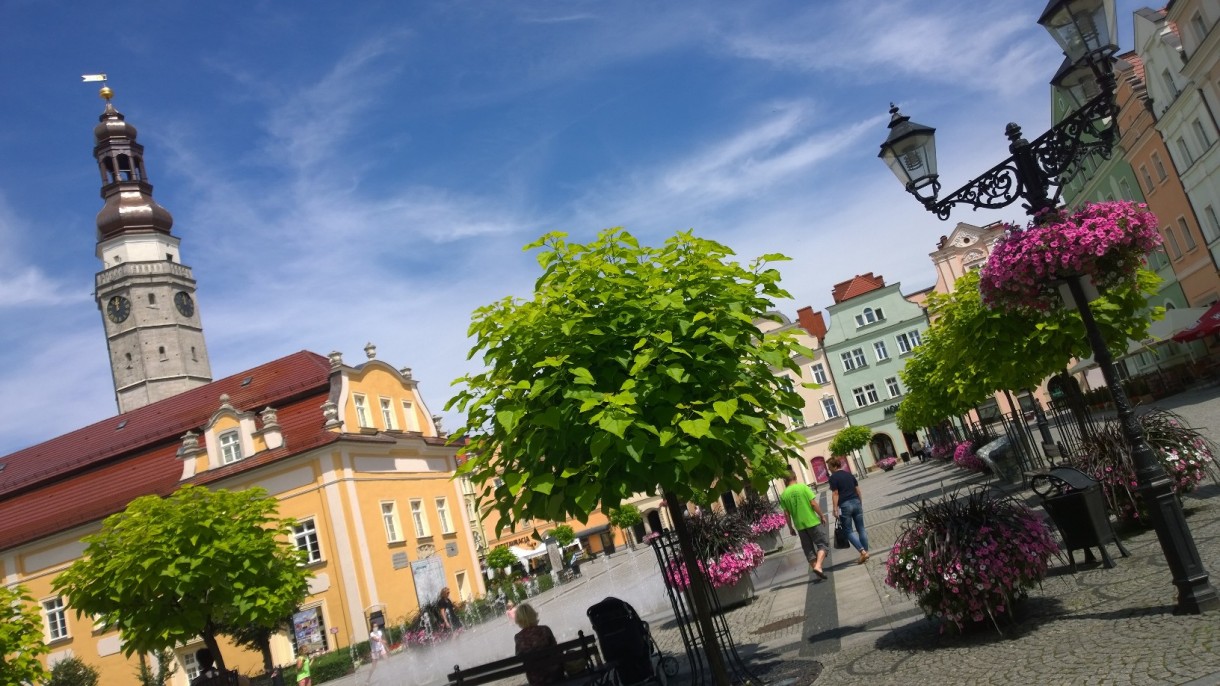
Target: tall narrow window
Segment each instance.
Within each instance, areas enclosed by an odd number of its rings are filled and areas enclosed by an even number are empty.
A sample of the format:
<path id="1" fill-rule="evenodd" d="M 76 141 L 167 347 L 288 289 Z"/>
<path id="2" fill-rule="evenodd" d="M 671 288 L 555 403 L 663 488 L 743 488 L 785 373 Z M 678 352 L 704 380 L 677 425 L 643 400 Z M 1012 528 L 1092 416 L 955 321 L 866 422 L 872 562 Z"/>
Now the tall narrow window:
<path id="1" fill-rule="evenodd" d="M 219 445 L 222 464 L 230 464 L 239 460 L 242 458 L 239 433 L 236 429 L 221 434 L 219 437 Z"/>
<path id="2" fill-rule="evenodd" d="M 1192 128 L 1201 145 L 1203 150 L 1205 150 L 1210 147 L 1211 143 L 1210 139 L 1199 118 L 1192 121 Z"/>
<path id="3" fill-rule="evenodd" d="M 322 560 L 319 541 L 315 523 L 312 519 L 306 519 L 293 526 L 293 533 L 294 543 L 297 549 L 306 552 L 306 563 L 316 563 Z"/>
<path id="4" fill-rule="evenodd" d="M 1179 137 L 1176 142 L 1183 162 L 1183 169 L 1188 168 L 1194 163 L 1194 158 L 1188 146 L 1183 137 Z"/>
<path id="5" fill-rule="evenodd" d="M 1165 245 L 1171 259 L 1175 260 L 1179 259 L 1182 255 L 1177 239 L 1176 234 L 1173 228 L 1166 226 L 1163 232 L 1165 239 Z"/>
<path id="6" fill-rule="evenodd" d="M 454 533 L 454 528 L 447 502 L 447 498 L 443 497 L 439 497 L 435 499 L 436 509 L 441 528 L 442 534 L 449 534 Z"/>
<path id="7" fill-rule="evenodd" d="M 423 538 L 431 536 L 424 510 L 423 500 L 418 499 L 412 499 L 410 503 L 412 518 L 417 538 Z"/>
<path id="8" fill-rule="evenodd" d="M 1177 98 L 1180 92 L 1169 70 L 1166 69 L 1162 71 L 1161 77 L 1170 95 L 1170 104 Z"/>
<path id="9" fill-rule="evenodd" d="M 879 361 L 885 360 L 889 358 L 888 352 L 884 341 L 874 342 L 874 347 L 876 358 Z"/>
<path id="10" fill-rule="evenodd" d="M 1152 152 L 1151 158 L 1158 176 L 1158 180 L 1162 181 L 1166 180 L 1168 175 L 1161 159 L 1157 152 Z"/>
<path id="11" fill-rule="evenodd" d="M 404 426 L 406 431 L 418 432 L 420 431 L 418 419 L 416 415 L 412 401 L 405 399 L 402 403 L 402 407 L 404 415 Z"/>
<path id="12" fill-rule="evenodd" d="M 1211 205 L 1204 207 L 1204 213 L 1205 217 L 1203 229 L 1205 238 L 1209 243 L 1220 238 L 1220 219 Z"/>
<path id="13" fill-rule="evenodd" d="M 189 680 L 194 680 L 199 674 L 199 666 L 195 658 L 194 653 L 188 651 L 178 655 L 180 663 L 184 672 Z"/>
<path id="14" fill-rule="evenodd" d="M 62 597 L 56 597 L 42 602 L 48 639 L 50 642 L 69 637 L 66 619 L 65 605 Z"/>
<path id="15" fill-rule="evenodd" d="M 857 408 L 867 407 L 868 403 L 864 387 L 855 387 L 852 392 Z"/>
<path id="16" fill-rule="evenodd" d="M 870 404 L 879 402 L 879 396 L 874 384 L 868 384 L 864 386 L 865 394 Z"/>
<path id="17" fill-rule="evenodd" d="M 354 394 L 353 399 L 357 416 L 357 420 L 359 427 L 364 428 L 372 427 L 366 396 L 359 394 Z"/>
<path id="18" fill-rule="evenodd" d="M 828 380 L 823 363 L 814 363 L 811 367 L 811 372 L 815 383 L 822 384 L 826 384 Z"/>
<path id="19" fill-rule="evenodd" d="M 379 401 L 384 425 L 387 430 L 397 430 L 397 425 L 391 399 L 387 398 L 380 398 Z"/>
<path id="20" fill-rule="evenodd" d="M 1178 222 L 1180 230 L 1182 234 L 1183 242 L 1186 251 L 1192 250 L 1198 245 L 1184 217 L 1179 217 Z"/>
<path id="21" fill-rule="evenodd" d="M 1207 38 L 1208 32 L 1206 25 L 1200 14 L 1196 13 L 1189 19 L 1189 23 L 1197 41 L 1201 43 Z"/>
<path id="22" fill-rule="evenodd" d="M 391 543 L 400 542 L 403 540 L 402 533 L 402 529 L 395 501 L 382 501 L 381 506 L 382 516 L 386 531 L 387 541 Z"/>
<path id="23" fill-rule="evenodd" d="M 1152 192 L 1154 189 L 1154 183 L 1150 174 L 1145 166 L 1141 164 L 1140 169 L 1141 177 L 1143 180 L 1146 192 Z"/>
<path id="24" fill-rule="evenodd" d="M 823 413 L 827 420 L 833 419 L 838 417 L 839 413 L 835 399 L 833 396 L 823 397 L 822 401 Z"/>
<path id="25" fill-rule="evenodd" d="M 892 399 L 902 394 L 897 377 L 888 377 L 885 381 L 889 395 Z"/>

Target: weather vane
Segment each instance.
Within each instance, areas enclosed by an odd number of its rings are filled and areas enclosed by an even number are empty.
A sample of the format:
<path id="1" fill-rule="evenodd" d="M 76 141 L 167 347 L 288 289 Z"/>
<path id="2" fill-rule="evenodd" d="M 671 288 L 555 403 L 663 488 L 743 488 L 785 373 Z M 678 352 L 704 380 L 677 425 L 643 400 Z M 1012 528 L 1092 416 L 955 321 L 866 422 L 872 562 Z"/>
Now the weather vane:
<path id="1" fill-rule="evenodd" d="M 109 102 L 113 95 L 113 92 L 107 84 L 107 74 L 86 74 L 81 77 L 83 82 L 100 82 L 103 84 L 98 94 L 105 100 Z"/>

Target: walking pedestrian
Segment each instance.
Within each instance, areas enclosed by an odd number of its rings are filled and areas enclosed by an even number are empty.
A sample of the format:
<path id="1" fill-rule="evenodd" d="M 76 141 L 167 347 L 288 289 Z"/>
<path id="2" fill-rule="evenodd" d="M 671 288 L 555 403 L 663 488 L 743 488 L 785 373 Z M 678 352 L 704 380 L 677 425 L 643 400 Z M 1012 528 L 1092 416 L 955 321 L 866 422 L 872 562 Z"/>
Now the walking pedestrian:
<path id="1" fill-rule="evenodd" d="M 374 624 L 373 630 L 370 633 L 370 656 L 375 668 L 378 661 L 388 655 L 387 645 L 381 624 Z"/>
<path id="2" fill-rule="evenodd" d="M 854 475 L 843 470 L 843 461 L 839 456 L 833 456 L 826 462 L 832 473 L 827 484 L 832 490 L 834 512 L 841 519 L 849 541 L 860 554 L 857 564 L 864 564 L 869 559 L 867 535 L 865 531 L 862 504 L 862 497 L 858 482 Z"/>
<path id="3" fill-rule="evenodd" d="M 312 686 L 312 680 L 310 672 L 313 656 L 307 647 L 297 658 L 296 667 L 296 675 L 298 686 Z"/>
<path id="4" fill-rule="evenodd" d="M 822 579 L 827 579 L 823 569 L 823 563 L 829 547 L 826 531 L 821 526 L 823 517 L 814 492 L 806 484 L 797 482 L 795 472 L 790 469 L 784 477 L 786 487 L 780 496 L 780 505 L 785 514 L 790 533 L 798 537 L 812 572 Z"/>

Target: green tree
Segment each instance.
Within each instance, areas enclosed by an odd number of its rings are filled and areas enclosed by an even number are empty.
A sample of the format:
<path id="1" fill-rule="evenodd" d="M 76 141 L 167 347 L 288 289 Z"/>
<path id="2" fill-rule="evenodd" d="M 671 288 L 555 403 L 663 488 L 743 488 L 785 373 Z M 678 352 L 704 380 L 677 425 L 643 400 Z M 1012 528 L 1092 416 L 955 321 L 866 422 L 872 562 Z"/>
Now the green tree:
<path id="1" fill-rule="evenodd" d="M 47 678 L 47 672 L 38 657 L 50 651 L 44 640 L 43 625 L 33 600 L 23 586 L 9 587 L 0 585 L 0 684 L 38 683 Z"/>
<path id="2" fill-rule="evenodd" d="M 308 574 L 300 564 L 303 555 L 287 542 L 292 521 L 277 519 L 277 502 L 259 488 L 233 492 L 187 485 L 169 497 L 146 496 L 133 500 L 124 512 L 106 518 L 100 532 L 84 538 L 86 553 L 55 580 L 55 588 L 66 595 L 77 614 L 95 616 L 121 631 L 125 655 L 163 649 L 201 637 L 223 669 L 224 661 L 216 637 L 253 626 L 274 627 L 306 596 Z"/>
<path id="3" fill-rule="evenodd" d="M 559 546 L 565 547 L 574 542 L 576 537 L 574 529 L 570 526 L 566 524 L 559 524 L 548 532 L 550 536 L 554 537 Z"/>
<path id="4" fill-rule="evenodd" d="M 833 456 L 846 456 L 867 446 L 872 437 L 873 433 L 871 429 L 865 426 L 850 426 L 842 429 L 833 436 L 828 448 Z"/>
<path id="5" fill-rule="evenodd" d="M 498 573 L 503 569 L 511 566 L 519 560 L 506 545 L 501 545 L 494 548 L 488 553 L 486 561 L 488 567 L 494 570 Z"/>
<path id="6" fill-rule="evenodd" d="M 628 529 L 642 523 L 642 517 L 638 507 L 630 503 L 624 503 L 617 509 L 613 510 L 608 513 L 608 520 L 611 525 L 618 528 L 623 531 L 625 540 L 632 541 L 631 536 L 627 533 Z"/>
<path id="7" fill-rule="evenodd" d="M 176 670 L 176 664 L 174 653 L 167 649 L 156 651 L 152 654 L 156 662 L 155 668 L 149 665 L 147 652 L 139 655 L 139 664 L 136 674 L 140 686 L 166 686 Z"/>
<path id="8" fill-rule="evenodd" d="M 52 669 L 50 678 L 45 686 L 97 686 L 99 678 L 98 670 L 77 657 L 73 656 L 58 661 Z"/>
<path id="9" fill-rule="evenodd" d="M 796 343 L 791 331 L 761 336 L 754 322 L 773 318 L 774 300 L 790 297 L 779 285 L 779 271 L 768 265 L 784 256 L 766 255 L 743 268 L 726 246 L 682 231 L 658 248 L 643 247 L 625 230 L 614 227 L 587 244 L 568 243 L 563 233 L 550 233 L 525 248 L 536 250 L 542 271 L 530 300 L 505 299 L 475 311 L 469 333 L 476 339 L 470 357 L 479 356 L 488 369 L 459 379 L 466 386 L 446 406 L 466 412 L 468 422 L 455 436 L 469 436 L 462 472 L 479 484 L 502 478 L 491 497 L 501 525 L 526 519 L 585 521 L 594 509 L 613 510 L 634 493 L 664 491 L 689 568 L 697 570 L 680 513 L 684 502 L 709 503 L 717 493 L 754 484 L 759 490 L 786 469 L 786 459 L 799 459 L 799 437 L 786 428 L 804 406 L 788 377 L 772 370 L 785 369 L 799 375 L 795 354 L 813 354 Z M 726 678 L 715 641 L 707 641 L 708 657 L 718 680 Z M 694 594 L 704 635 L 714 636 L 702 593 Z M 693 583 L 702 587 L 702 575 L 695 571 Z"/>
<path id="10" fill-rule="evenodd" d="M 1091 353 L 1079 313 L 1060 308 L 1044 313 L 1006 311 L 985 307 L 980 296 L 978 272 L 971 271 L 959 278 L 951 294 L 931 294 L 926 303 L 934 322 L 923 336 L 923 344 L 914 351 L 901 374 L 909 390 L 899 408 L 897 422 L 904 431 L 932 425 L 949 416 L 963 414 L 998 391 L 1034 388 L 1046 377 L 1063 370 L 1072 357 L 1085 357 Z M 1141 269 L 1135 282 L 1114 288 L 1089 305 L 1113 354 L 1120 355 L 1126 352 L 1129 339 L 1145 339 L 1151 321 L 1163 317 L 1163 307 L 1148 308 L 1148 300 L 1157 290 L 1161 279 L 1151 271 Z"/>

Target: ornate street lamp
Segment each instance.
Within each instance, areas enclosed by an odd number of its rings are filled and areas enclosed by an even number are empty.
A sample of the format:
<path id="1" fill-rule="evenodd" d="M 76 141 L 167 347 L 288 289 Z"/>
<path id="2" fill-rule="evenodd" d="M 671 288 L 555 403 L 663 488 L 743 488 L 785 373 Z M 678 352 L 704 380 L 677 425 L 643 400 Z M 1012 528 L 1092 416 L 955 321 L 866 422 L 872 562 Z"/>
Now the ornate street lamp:
<path id="1" fill-rule="evenodd" d="M 935 162 L 934 129 L 913 123 L 892 106 L 890 133 L 879 154 L 911 194 L 940 219 L 947 219 L 955 205 L 992 209 L 1005 207 L 1020 199 L 1028 214 L 1036 218 L 1057 205 L 1064 185 L 1076 178 L 1091 153 L 1109 159 L 1117 133 L 1117 110 L 1112 62 L 1116 49 L 1114 0 L 1051 0 L 1039 20 L 1061 46 L 1068 58 L 1051 83 L 1071 95 L 1079 109 L 1031 143 L 1022 138 L 1020 127 L 1010 122 L 1006 129 L 1012 156 L 942 199 Z M 1178 592 L 1175 613 L 1196 614 L 1220 608 L 1220 597 L 1209 581 L 1170 478 L 1157 459 L 1133 413 L 1114 366 L 1113 358 L 1094 319 L 1079 277 L 1067 282 L 1074 302 L 1080 313 L 1093 354 L 1113 397 L 1122 431 L 1131 448 L 1139 492 L 1150 509 L 1150 516 Z"/>

